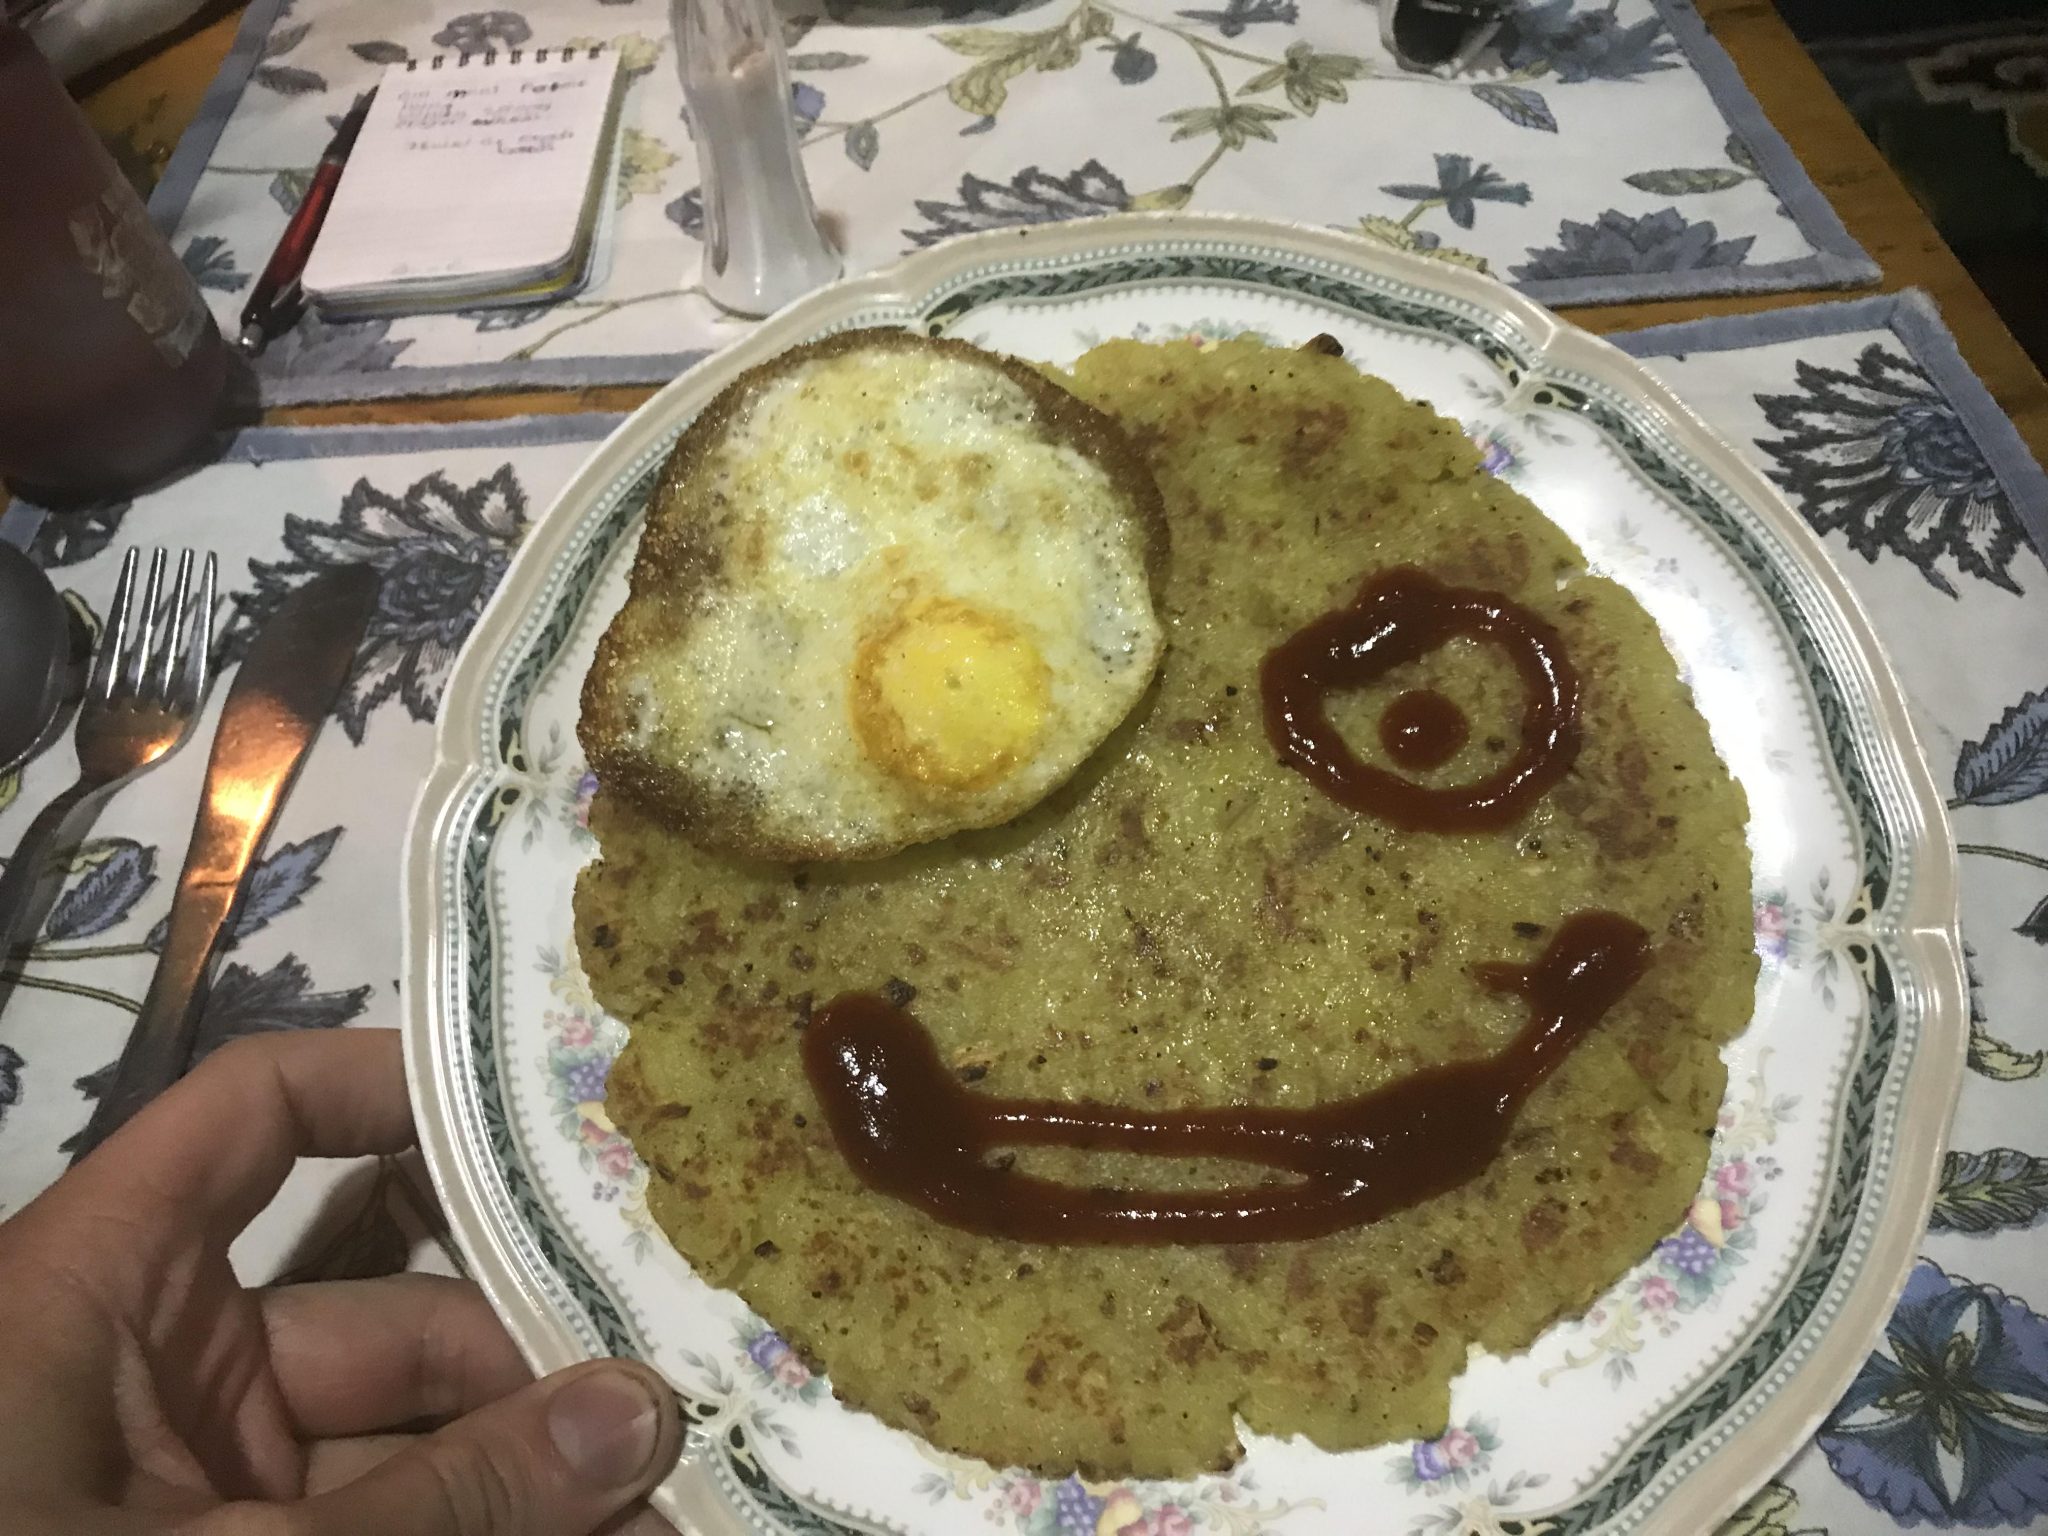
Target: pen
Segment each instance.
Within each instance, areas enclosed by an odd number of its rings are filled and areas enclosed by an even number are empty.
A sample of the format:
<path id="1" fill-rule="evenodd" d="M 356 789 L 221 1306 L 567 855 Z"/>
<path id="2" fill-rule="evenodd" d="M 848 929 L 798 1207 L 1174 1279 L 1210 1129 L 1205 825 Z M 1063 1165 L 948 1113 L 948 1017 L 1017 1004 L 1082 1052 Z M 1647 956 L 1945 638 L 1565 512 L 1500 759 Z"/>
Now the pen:
<path id="1" fill-rule="evenodd" d="M 337 185 L 375 94 L 374 89 L 359 96 L 337 127 L 275 249 L 257 281 L 242 312 L 238 346 L 251 357 L 261 352 L 271 336 L 293 324 L 303 303 L 298 281 L 323 223 Z"/>

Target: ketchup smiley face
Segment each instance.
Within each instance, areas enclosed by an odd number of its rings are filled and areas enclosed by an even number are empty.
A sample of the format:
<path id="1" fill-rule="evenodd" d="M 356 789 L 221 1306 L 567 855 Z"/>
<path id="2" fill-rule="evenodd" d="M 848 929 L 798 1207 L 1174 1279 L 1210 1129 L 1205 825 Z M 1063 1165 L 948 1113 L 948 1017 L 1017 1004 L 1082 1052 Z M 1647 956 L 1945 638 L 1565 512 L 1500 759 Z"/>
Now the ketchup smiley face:
<path id="1" fill-rule="evenodd" d="M 1592 909 L 1569 913 L 1533 963 L 1486 962 L 1471 969 L 1481 989 L 1518 996 L 1529 1010 L 1523 1028 L 1492 1056 L 1422 1069 L 1364 1094 L 1302 1109 L 1242 1105 L 1159 1113 L 1110 1103 L 1007 1098 L 967 1090 L 947 1067 L 928 1031 L 903 1008 L 873 993 L 842 993 L 812 1017 L 802 1040 L 804 1069 L 839 1149 L 861 1181 L 955 1227 L 1007 1240 L 1090 1244 L 1167 1244 L 1302 1240 L 1373 1221 L 1478 1177 L 1497 1155 L 1525 1098 L 1632 987 L 1651 961 L 1647 932 L 1625 915 Z M 1403 828 L 1450 833 L 1495 829 L 1515 821 L 1571 768 L 1580 746 L 1579 683 L 1553 627 L 1501 594 L 1451 586 L 1412 566 L 1370 576 L 1351 605 L 1318 618 L 1273 648 L 1261 665 L 1265 728 L 1282 761 L 1340 804 Z M 1527 690 L 1517 749 L 1503 767 L 1470 783 L 1431 787 L 1360 760 L 1331 723 L 1325 702 L 1332 691 L 1366 685 L 1463 634 L 1503 648 Z M 1223 1158 L 1265 1167 L 1283 1176 L 1222 1190 L 1167 1190 L 1064 1184 L 1019 1172 L 998 1150 L 1029 1145 L 1114 1150 L 1167 1158 Z M 1380 742 L 1393 765 L 1421 771 L 1448 763 L 1469 738 L 1469 721 L 1454 702 L 1431 689 L 1396 696 L 1380 721 Z"/>

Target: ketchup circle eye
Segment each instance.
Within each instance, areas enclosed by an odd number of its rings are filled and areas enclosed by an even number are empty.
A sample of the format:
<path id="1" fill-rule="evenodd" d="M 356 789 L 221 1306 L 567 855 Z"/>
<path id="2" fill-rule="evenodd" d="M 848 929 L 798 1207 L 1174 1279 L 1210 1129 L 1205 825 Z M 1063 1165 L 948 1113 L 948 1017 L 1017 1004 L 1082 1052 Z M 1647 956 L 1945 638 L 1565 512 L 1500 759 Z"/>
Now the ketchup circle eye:
<path id="1" fill-rule="evenodd" d="M 1468 740 L 1471 728 L 1463 710 L 1436 689 L 1407 690 L 1395 698 L 1382 715 L 1378 726 L 1380 742 L 1388 757 L 1403 768 L 1430 769 L 1448 762 Z"/>
<path id="2" fill-rule="evenodd" d="M 1502 594 L 1448 585 L 1419 568 L 1402 566 L 1367 577 L 1352 604 L 1317 618 L 1271 650 L 1260 665 L 1265 729 L 1281 760 L 1338 803 L 1406 829 L 1438 831 L 1488 830 L 1510 825 L 1569 771 L 1579 751 L 1579 683 L 1555 628 Z M 1470 783 L 1426 786 L 1358 759 L 1329 719 L 1325 700 L 1335 690 L 1364 686 L 1463 634 L 1503 649 L 1523 681 L 1526 698 L 1516 752 L 1504 766 Z M 1462 710 L 1435 690 L 1412 690 L 1397 697 L 1380 721 L 1381 743 L 1395 764 L 1412 770 L 1439 766 L 1455 755 L 1470 731 Z"/>

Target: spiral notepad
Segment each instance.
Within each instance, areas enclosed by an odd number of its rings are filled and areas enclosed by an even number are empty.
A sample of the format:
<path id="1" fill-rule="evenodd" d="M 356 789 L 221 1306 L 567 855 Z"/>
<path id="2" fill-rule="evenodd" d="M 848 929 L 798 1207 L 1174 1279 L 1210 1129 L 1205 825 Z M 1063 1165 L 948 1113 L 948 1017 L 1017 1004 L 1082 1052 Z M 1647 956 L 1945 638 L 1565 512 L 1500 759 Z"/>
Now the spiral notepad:
<path id="1" fill-rule="evenodd" d="M 524 50 L 440 56 L 392 66 L 384 76 L 301 281 L 309 299 L 329 317 L 541 302 L 576 290 L 589 273 L 609 173 L 619 91 L 617 55 L 594 49 Z"/>

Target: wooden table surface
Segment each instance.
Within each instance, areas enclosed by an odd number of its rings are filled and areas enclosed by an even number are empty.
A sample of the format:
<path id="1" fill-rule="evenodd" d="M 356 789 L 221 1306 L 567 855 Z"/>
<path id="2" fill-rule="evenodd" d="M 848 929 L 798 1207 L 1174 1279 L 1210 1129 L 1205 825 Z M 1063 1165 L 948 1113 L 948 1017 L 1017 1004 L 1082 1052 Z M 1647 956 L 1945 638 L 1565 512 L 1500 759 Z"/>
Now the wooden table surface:
<path id="1" fill-rule="evenodd" d="M 1883 269 L 1882 290 L 1919 287 L 1932 295 L 1966 358 L 2016 425 L 2038 460 L 2048 464 L 2048 385 L 1767 0 L 1697 0 L 1698 8 L 1742 71 L 1750 87 L 1854 236 Z M 168 45 L 104 71 L 85 93 L 86 110 L 99 127 L 161 165 L 191 118 L 228 49 L 240 17 L 239 9 L 218 15 Z M 451 420 L 532 412 L 630 408 L 653 391 L 642 387 L 605 387 L 291 408 L 271 413 L 280 422 L 336 422 Z M 1847 296 L 1841 291 L 1809 291 L 1565 309 L 1565 316 L 1596 333 L 1678 320 L 1754 311 Z"/>

